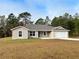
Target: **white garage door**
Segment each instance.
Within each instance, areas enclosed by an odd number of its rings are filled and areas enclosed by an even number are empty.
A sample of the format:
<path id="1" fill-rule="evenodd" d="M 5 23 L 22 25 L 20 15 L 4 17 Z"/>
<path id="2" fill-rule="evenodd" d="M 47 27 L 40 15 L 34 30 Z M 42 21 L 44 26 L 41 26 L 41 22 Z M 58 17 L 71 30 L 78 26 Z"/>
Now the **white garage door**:
<path id="1" fill-rule="evenodd" d="M 68 32 L 55 32 L 55 36 L 53 37 L 58 38 L 68 38 Z"/>

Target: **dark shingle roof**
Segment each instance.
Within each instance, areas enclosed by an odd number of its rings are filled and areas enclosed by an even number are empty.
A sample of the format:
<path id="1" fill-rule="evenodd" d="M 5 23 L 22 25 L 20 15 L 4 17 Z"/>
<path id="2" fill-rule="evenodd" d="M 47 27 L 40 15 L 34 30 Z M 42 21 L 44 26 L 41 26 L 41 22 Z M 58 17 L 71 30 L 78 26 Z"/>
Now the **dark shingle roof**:
<path id="1" fill-rule="evenodd" d="M 31 24 L 27 24 L 26 27 L 31 31 L 50 31 L 54 28 L 52 26 L 44 25 L 39 25 Z"/>
<path id="2" fill-rule="evenodd" d="M 32 24 L 28 24 L 25 26 L 19 26 L 12 29 L 10 30 L 14 30 L 22 27 L 26 27 L 29 31 L 53 31 L 51 30 L 56 31 L 70 31 L 60 26 L 56 27 L 54 27 L 47 25 L 38 25 Z"/>

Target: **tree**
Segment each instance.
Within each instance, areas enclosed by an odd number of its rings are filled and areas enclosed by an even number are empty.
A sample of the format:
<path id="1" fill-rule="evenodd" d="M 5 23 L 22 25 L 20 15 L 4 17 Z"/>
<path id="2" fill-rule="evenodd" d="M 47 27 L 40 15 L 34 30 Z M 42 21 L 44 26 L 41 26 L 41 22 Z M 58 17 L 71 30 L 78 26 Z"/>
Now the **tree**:
<path id="1" fill-rule="evenodd" d="M 68 20 L 70 21 L 67 21 L 66 25 L 66 29 L 70 30 L 69 33 L 70 37 L 71 36 L 75 35 L 73 34 L 74 32 L 75 24 L 73 20 Z"/>
<path id="2" fill-rule="evenodd" d="M 62 16 L 66 19 L 70 18 L 69 17 L 69 13 L 66 13 Z"/>
<path id="3" fill-rule="evenodd" d="M 0 27 L 0 38 L 6 37 L 5 36 L 5 32 L 3 27 Z"/>
<path id="4" fill-rule="evenodd" d="M 27 18 L 25 19 L 29 18 L 30 19 L 31 14 L 27 12 L 22 12 L 24 13 L 19 14 L 19 17 L 23 18 Z"/>
<path id="5" fill-rule="evenodd" d="M 74 31 L 76 32 L 74 32 L 77 37 L 79 34 L 79 19 L 75 18 L 74 21 L 75 26 Z"/>
<path id="6" fill-rule="evenodd" d="M 66 12 L 63 16 L 55 17 L 52 21 L 51 25 L 54 26 L 61 26 L 65 28 L 70 30 L 70 35 L 72 35 L 74 31 L 75 25 L 75 23 L 74 23 L 72 15 L 70 15 L 67 13 Z"/>
<path id="7" fill-rule="evenodd" d="M 78 13 L 74 13 L 76 14 L 73 16 L 74 27 L 75 25 L 74 29 L 74 33 L 73 31 L 74 36 L 79 36 L 79 14 Z"/>
<path id="8" fill-rule="evenodd" d="M 65 25 L 67 20 L 64 19 L 63 16 L 58 16 L 60 17 L 55 17 L 52 21 L 51 25 L 54 26 L 59 26 L 66 27 L 66 25 Z"/>
<path id="9" fill-rule="evenodd" d="M 11 29 L 19 25 L 19 21 L 13 13 L 11 13 L 8 17 L 6 22 L 7 22 L 6 26 L 6 30 L 7 36 L 11 36 Z"/>
<path id="10" fill-rule="evenodd" d="M 46 15 L 45 24 L 50 25 L 51 25 L 51 21 L 48 16 L 47 17 Z"/>
<path id="11" fill-rule="evenodd" d="M 21 24 L 25 26 L 27 24 L 32 24 L 32 21 L 30 21 L 31 17 L 31 14 L 27 12 L 22 12 L 24 13 L 19 14 L 18 18 L 19 18 Z"/>
<path id="12" fill-rule="evenodd" d="M 36 21 L 35 25 L 36 24 L 40 24 L 44 25 L 45 24 L 44 19 L 40 18 Z"/>
<path id="13" fill-rule="evenodd" d="M 77 13 L 75 13 L 74 17 L 75 19 L 79 19 L 79 14 Z"/>
<path id="14" fill-rule="evenodd" d="M 56 17 L 55 16 L 51 23 L 52 26 L 58 26 L 58 18 Z"/>
<path id="15" fill-rule="evenodd" d="M 7 20 L 8 18 L 8 20 L 16 18 L 14 14 L 12 13 L 11 12 L 8 16 Z"/>
<path id="16" fill-rule="evenodd" d="M 6 31 L 5 24 L 6 26 L 5 17 L 4 15 L 2 16 L 0 16 L 0 37 L 5 37 L 6 35 Z"/>

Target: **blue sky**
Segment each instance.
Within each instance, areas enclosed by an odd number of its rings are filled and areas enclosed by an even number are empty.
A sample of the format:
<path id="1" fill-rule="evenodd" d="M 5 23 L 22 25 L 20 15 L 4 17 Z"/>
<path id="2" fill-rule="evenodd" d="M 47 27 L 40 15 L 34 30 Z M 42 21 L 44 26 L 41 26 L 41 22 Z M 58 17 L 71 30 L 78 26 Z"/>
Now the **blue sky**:
<path id="1" fill-rule="evenodd" d="M 43 17 L 41 18 L 45 18 L 45 16 L 49 16 L 51 20 L 54 16 L 57 16 L 62 15 L 66 12 L 67 12 L 71 14 L 73 14 L 77 12 L 79 13 L 79 0 L 0 0 L 0 15 L 7 15 L 11 13 L 15 13 L 13 14 L 18 15 L 19 13 L 27 11 L 28 12 L 32 14 L 32 19 L 33 21 L 38 20 L 36 19 Z"/>

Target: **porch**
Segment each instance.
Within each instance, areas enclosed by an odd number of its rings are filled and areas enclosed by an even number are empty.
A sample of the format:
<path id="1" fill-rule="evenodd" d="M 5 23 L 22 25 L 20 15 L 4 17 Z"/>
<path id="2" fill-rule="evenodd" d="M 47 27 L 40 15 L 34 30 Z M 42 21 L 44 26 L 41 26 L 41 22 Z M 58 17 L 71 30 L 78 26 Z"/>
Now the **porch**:
<path id="1" fill-rule="evenodd" d="M 28 32 L 29 36 L 27 37 L 36 38 L 45 38 L 45 39 L 50 37 L 50 35 L 51 31 L 30 31 Z"/>

